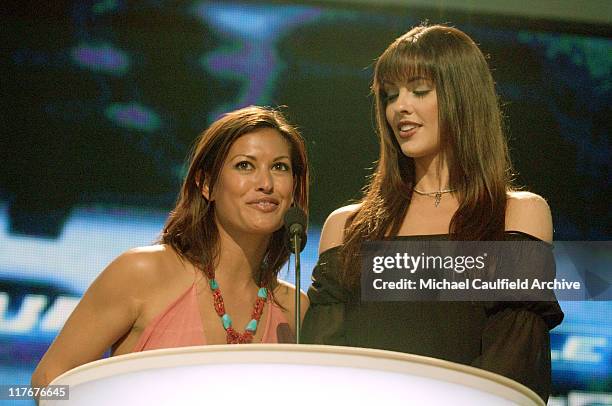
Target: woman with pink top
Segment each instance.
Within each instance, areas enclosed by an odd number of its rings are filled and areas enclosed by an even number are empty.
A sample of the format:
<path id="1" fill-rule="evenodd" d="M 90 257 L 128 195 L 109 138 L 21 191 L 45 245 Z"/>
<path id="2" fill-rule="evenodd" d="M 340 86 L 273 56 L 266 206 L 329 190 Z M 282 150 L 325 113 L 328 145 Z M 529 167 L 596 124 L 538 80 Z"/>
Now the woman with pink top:
<path id="1" fill-rule="evenodd" d="M 153 349 L 210 344 L 294 342 L 294 287 L 277 279 L 279 269 L 288 258 L 283 221 L 285 213 L 293 204 L 306 211 L 308 206 L 308 165 L 303 139 L 278 111 L 259 107 L 248 107 L 225 115 L 209 127 L 199 138 L 192 153 L 188 172 L 176 205 L 165 225 L 158 245 L 133 249 L 116 258 L 94 281 L 37 367 L 32 377 L 32 386 L 43 387 L 64 371 L 100 358 L 109 347 L 114 355 Z M 302 317 L 309 302 L 303 295 L 301 312 Z"/>

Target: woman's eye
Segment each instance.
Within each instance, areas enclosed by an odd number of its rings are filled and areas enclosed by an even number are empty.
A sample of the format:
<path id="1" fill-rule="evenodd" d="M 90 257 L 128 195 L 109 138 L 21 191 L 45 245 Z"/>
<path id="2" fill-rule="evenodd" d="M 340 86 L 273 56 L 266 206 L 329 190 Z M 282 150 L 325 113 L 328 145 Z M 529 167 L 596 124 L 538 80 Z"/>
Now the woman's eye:
<path id="1" fill-rule="evenodd" d="M 423 97 L 427 95 L 431 90 L 427 89 L 423 90 L 414 90 L 413 93 L 416 97 Z"/>
<path id="2" fill-rule="evenodd" d="M 252 168 L 253 167 L 251 163 L 247 161 L 240 161 L 242 162 L 238 162 L 235 166 L 236 169 L 243 170 L 247 170 Z"/>
<path id="3" fill-rule="evenodd" d="M 286 163 L 282 162 L 278 162 L 274 164 L 273 169 L 284 171 L 290 171 L 290 166 Z"/>
<path id="4" fill-rule="evenodd" d="M 385 95 L 384 100 L 387 102 L 391 102 L 397 98 L 398 97 L 398 93 L 389 93 Z"/>

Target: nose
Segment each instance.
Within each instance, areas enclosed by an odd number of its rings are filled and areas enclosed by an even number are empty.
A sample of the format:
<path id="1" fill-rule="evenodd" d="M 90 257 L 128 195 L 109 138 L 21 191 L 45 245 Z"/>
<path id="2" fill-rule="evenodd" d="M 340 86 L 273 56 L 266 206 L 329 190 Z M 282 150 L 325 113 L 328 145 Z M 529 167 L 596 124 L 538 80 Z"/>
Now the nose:
<path id="1" fill-rule="evenodd" d="M 257 191 L 265 193 L 272 193 L 274 189 L 274 181 L 270 170 L 260 170 L 256 181 L 257 187 Z"/>
<path id="2" fill-rule="evenodd" d="M 396 112 L 402 114 L 411 114 L 413 111 L 413 107 L 412 100 L 410 97 L 410 92 L 404 87 L 400 88 L 396 99 L 393 107 Z"/>

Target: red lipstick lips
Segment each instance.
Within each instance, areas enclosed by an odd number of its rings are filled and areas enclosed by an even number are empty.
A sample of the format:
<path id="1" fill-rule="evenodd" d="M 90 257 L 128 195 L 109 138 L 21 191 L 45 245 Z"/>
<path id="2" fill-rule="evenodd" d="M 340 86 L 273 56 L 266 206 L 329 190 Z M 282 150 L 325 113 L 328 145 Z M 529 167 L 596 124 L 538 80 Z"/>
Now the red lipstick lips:
<path id="1" fill-rule="evenodd" d="M 408 138 L 414 135 L 416 132 L 422 125 L 418 123 L 408 120 L 400 120 L 397 126 L 398 132 L 399 137 L 404 138 Z"/>

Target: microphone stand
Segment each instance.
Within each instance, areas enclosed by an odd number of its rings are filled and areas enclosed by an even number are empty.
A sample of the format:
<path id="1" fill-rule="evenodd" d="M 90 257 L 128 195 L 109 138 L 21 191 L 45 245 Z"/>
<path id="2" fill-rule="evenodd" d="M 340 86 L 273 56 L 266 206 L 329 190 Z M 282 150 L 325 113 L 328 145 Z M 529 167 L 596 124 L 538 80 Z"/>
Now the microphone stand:
<path id="1" fill-rule="evenodd" d="M 284 218 L 284 223 L 287 228 L 288 238 L 285 242 L 289 244 L 289 248 L 295 255 L 295 326 L 296 344 L 300 344 L 301 326 L 301 286 L 300 282 L 301 278 L 300 265 L 300 253 L 307 240 L 306 228 L 307 220 L 307 216 L 305 212 L 298 207 L 291 207 L 286 211 Z"/>
<path id="2" fill-rule="evenodd" d="M 293 247 L 293 251 L 295 255 L 295 322 L 296 344 L 300 344 L 301 324 L 301 286 L 300 279 L 301 274 L 300 265 L 300 259 L 301 237 L 297 232 L 292 239 Z"/>

